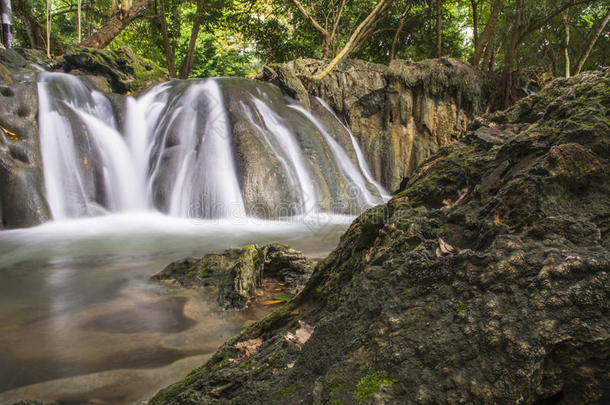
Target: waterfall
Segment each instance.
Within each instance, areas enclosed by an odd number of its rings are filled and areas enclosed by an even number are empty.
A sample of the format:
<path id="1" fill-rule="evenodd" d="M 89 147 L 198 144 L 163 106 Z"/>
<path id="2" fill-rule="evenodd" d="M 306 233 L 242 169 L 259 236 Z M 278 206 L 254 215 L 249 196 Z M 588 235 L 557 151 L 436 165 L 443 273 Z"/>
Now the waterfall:
<path id="1" fill-rule="evenodd" d="M 263 102 L 259 99 L 255 97 L 254 102 L 263 120 L 264 124 L 269 132 L 280 146 L 287 159 L 292 165 L 292 169 L 297 179 L 300 192 L 301 214 L 312 213 L 316 210 L 317 198 L 311 176 L 307 168 L 302 151 L 297 142 L 294 136 L 283 122 L 281 118 L 275 113 Z"/>
<path id="2" fill-rule="evenodd" d="M 357 142 L 350 132 L 357 161 L 352 162 L 343 148 L 313 115 L 299 106 L 286 104 L 278 89 L 270 85 L 239 79 L 203 79 L 177 80 L 157 85 L 138 97 L 127 96 L 121 104 L 114 104 L 103 94 L 90 88 L 84 79 L 61 73 L 41 73 L 38 80 L 40 137 L 46 193 L 53 217 L 57 220 L 116 212 L 155 211 L 177 217 L 220 218 L 241 218 L 257 214 L 262 203 L 267 209 L 290 205 L 292 214 L 304 215 L 324 211 L 353 214 L 353 207 L 364 209 L 380 202 L 388 195 L 372 178 Z M 342 204 L 333 205 L 338 198 Z"/>
<path id="3" fill-rule="evenodd" d="M 362 205 L 372 206 L 383 202 L 380 198 L 374 196 L 367 188 L 365 180 L 359 171 L 351 161 L 343 149 L 331 135 L 326 130 L 318 120 L 308 111 L 301 106 L 297 105 L 290 105 L 289 107 L 294 109 L 302 114 L 310 120 L 320 132 L 329 146 L 341 169 L 342 173 L 351 184 L 355 186 L 359 197 L 363 200 Z"/>
<path id="4" fill-rule="evenodd" d="M 342 121 L 325 101 L 319 97 L 316 97 L 316 99 L 325 109 L 331 113 L 334 118 L 338 121 L 347 132 L 350 136 L 351 141 L 357 157 L 358 164 L 367 181 L 375 186 L 379 193 L 383 198 L 384 200 L 388 200 L 392 197 L 385 189 L 384 187 L 375 180 L 371 174 L 367 163 L 363 153 L 355 137 L 352 132 Z"/>

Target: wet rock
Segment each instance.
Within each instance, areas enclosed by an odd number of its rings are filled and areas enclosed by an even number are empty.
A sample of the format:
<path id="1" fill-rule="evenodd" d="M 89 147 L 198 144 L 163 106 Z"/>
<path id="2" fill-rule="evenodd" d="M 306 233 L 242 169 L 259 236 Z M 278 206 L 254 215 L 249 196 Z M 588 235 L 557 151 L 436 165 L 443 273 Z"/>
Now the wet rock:
<path id="1" fill-rule="evenodd" d="M 129 92 L 135 92 L 145 89 L 158 82 L 168 79 L 167 71 L 159 67 L 152 62 L 137 55 L 128 47 L 124 47 L 117 50 L 101 50 L 89 48 L 76 47 L 69 50 L 63 55 L 63 62 L 59 65 L 64 71 L 76 74 L 89 74 L 94 76 L 98 82 L 98 87 L 103 88 L 107 86 L 114 92 L 123 94 Z"/>
<path id="2" fill-rule="evenodd" d="M 241 249 L 229 249 L 219 254 L 209 254 L 201 258 L 185 258 L 169 264 L 164 270 L 152 276 L 155 281 L 169 281 L 184 287 L 204 287 L 209 288 L 217 294 L 220 306 L 224 309 L 244 309 L 264 278 L 272 278 L 282 282 L 294 294 L 302 288 L 310 276 L 313 269 L 313 263 L 300 252 L 285 245 L 277 244 L 270 244 L 265 246 L 249 245 Z"/>
<path id="3" fill-rule="evenodd" d="M 302 292 L 289 303 L 227 342 L 208 362 L 177 383 L 157 393 L 150 404 L 225 403 L 527 403 L 609 403 L 610 257 L 610 152 L 608 110 L 610 106 L 610 69 L 554 81 L 550 86 L 504 112 L 483 117 L 462 139 L 423 161 L 388 204 L 368 210 L 353 223 L 335 250 L 319 264 Z M 262 343 L 246 362 L 238 363 L 237 343 L 260 338 Z M 285 340 L 304 322 L 314 331 L 301 348 Z M 436 255 L 441 239 L 447 254 Z"/>
<path id="4" fill-rule="evenodd" d="M 44 192 L 42 169 L 37 118 L 38 103 L 36 79 L 36 69 L 18 53 L 12 50 L 0 50 L 0 229 L 26 227 L 36 225 L 49 219 L 50 215 Z"/>
<path id="5" fill-rule="evenodd" d="M 317 110 L 315 97 L 321 97 L 350 128 L 361 146 L 376 180 L 391 191 L 397 189 L 402 179 L 411 174 L 420 163 L 441 147 L 447 145 L 465 134 L 467 125 L 485 106 L 488 90 L 487 78 L 467 63 L 457 59 L 442 58 L 415 62 L 396 60 L 387 66 L 356 60 L 346 60 L 340 63 L 335 70 L 319 82 L 310 82 L 307 77 L 322 67 L 323 63 L 318 60 L 302 59 L 280 64 L 274 64 L 264 69 L 261 79 L 275 83 L 286 94 L 302 103 L 308 109 Z M 341 129 L 335 129 L 335 133 L 341 133 Z"/>

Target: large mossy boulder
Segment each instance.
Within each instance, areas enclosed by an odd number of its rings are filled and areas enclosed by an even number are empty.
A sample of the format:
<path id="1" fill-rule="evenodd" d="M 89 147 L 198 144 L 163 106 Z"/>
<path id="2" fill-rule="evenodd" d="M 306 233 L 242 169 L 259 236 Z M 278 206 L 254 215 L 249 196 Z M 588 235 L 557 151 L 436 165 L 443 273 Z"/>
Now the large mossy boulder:
<path id="1" fill-rule="evenodd" d="M 136 92 L 146 89 L 154 84 L 168 79 L 168 72 L 152 62 L 137 55 L 127 46 L 116 50 L 102 50 L 89 48 L 75 47 L 67 51 L 63 56 L 63 61 L 59 66 L 66 72 L 92 75 L 102 81 L 106 80 L 112 92 L 123 94 Z"/>
<path id="2" fill-rule="evenodd" d="M 218 254 L 208 254 L 201 258 L 186 258 L 171 263 L 162 271 L 152 276 L 155 281 L 167 281 L 188 288 L 210 288 L 212 294 L 216 294 L 219 305 L 224 309 L 242 309 L 246 307 L 264 278 L 272 278 L 282 282 L 294 294 L 303 288 L 313 269 L 313 263 L 300 252 L 288 246 L 279 244 L 271 244 L 263 246 L 248 245 L 241 249 L 230 249 Z"/>
<path id="3" fill-rule="evenodd" d="M 415 62 L 395 60 L 388 66 L 357 60 L 344 60 L 323 80 L 312 82 L 307 78 L 326 66 L 323 61 L 311 59 L 300 59 L 285 63 L 268 65 L 261 74 L 260 79 L 274 83 L 286 94 L 318 114 L 323 113 L 316 105 L 318 97 L 325 101 L 349 127 L 360 144 L 375 178 L 389 190 L 396 190 L 403 178 L 409 176 L 420 163 L 441 147 L 447 145 L 465 134 L 468 123 L 484 109 L 489 91 L 489 80 L 483 73 L 462 60 L 449 58 L 442 58 Z"/>
<path id="4" fill-rule="evenodd" d="M 523 100 L 509 110 L 477 120 L 466 135 L 453 145 L 441 149 L 417 168 L 390 202 L 366 211 L 350 227 L 334 251 L 318 264 L 304 290 L 293 301 L 225 343 L 207 363 L 182 380 L 158 393 L 149 404 L 225 403 L 244 404 L 460 403 L 581 404 L 610 402 L 610 219 L 610 69 L 557 80 L 536 95 Z M 245 359 L 239 349 L 248 342 L 257 342 L 256 350 Z"/>

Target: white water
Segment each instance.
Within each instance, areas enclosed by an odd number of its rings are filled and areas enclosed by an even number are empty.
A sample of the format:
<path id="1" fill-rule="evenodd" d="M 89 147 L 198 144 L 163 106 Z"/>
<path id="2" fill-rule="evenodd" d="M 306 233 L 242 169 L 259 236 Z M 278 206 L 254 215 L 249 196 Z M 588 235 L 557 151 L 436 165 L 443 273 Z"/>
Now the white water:
<path id="1" fill-rule="evenodd" d="M 156 86 L 137 99 L 128 96 L 124 108 L 124 129 L 117 126 L 112 105 L 103 94 L 90 90 L 78 77 L 57 73 L 42 73 L 39 80 L 41 144 L 47 197 L 53 218 L 57 220 L 99 214 L 143 211 L 152 212 L 158 211 L 176 217 L 221 218 L 242 218 L 247 216 L 239 177 L 247 174 L 238 172 L 232 136 L 232 125 L 218 80 L 214 79 L 169 82 Z M 297 215 L 319 213 L 319 185 L 314 182 L 310 165 L 289 122 L 265 101 L 265 93 L 258 90 L 249 95 L 252 105 L 243 110 L 280 163 L 291 186 Z M 329 147 L 343 177 L 356 191 L 352 197 L 363 209 L 379 203 L 388 195 L 372 178 L 357 142 L 351 134 L 358 161 L 353 163 L 343 149 L 313 115 L 298 105 L 289 105 L 315 125 Z M 379 196 L 374 194 L 372 184 L 379 192 Z"/>
<path id="2" fill-rule="evenodd" d="M 275 113 L 263 102 L 255 97 L 254 102 L 260 114 L 265 125 L 270 133 L 274 135 L 281 148 L 291 163 L 299 183 L 301 195 L 302 209 L 302 213 L 313 213 L 317 211 L 318 198 L 316 194 L 311 176 L 306 165 L 302 150 L 298 144 L 294 135 L 282 122 L 282 119 Z"/>
<path id="3" fill-rule="evenodd" d="M 39 101 L 39 120 L 41 147 L 45 178 L 46 193 L 51 212 L 55 219 L 86 215 L 89 209 L 89 200 L 85 187 L 85 183 L 80 166 L 89 164 L 86 156 L 81 156 L 75 148 L 73 127 L 68 117 L 61 115 L 57 109 L 62 106 L 74 109 L 78 109 L 100 119 L 106 118 L 110 126 L 114 125 L 113 115 L 108 115 L 111 106 L 93 97 L 91 91 L 75 76 L 59 73 L 40 73 L 38 85 Z M 51 97 L 51 89 L 57 85 L 55 90 L 61 97 Z M 88 132 L 84 133 L 90 150 L 96 147 L 88 140 Z"/>
<path id="4" fill-rule="evenodd" d="M 363 153 L 355 137 L 352 132 L 342 121 L 325 101 L 319 97 L 316 97 L 316 99 L 326 110 L 330 112 L 333 116 L 343 127 L 349 134 L 356 154 L 359 166 L 367 181 L 375 186 L 380 194 L 384 200 L 388 200 L 392 197 L 385 189 L 385 188 L 374 179 L 371 173 Z"/>
<path id="5" fill-rule="evenodd" d="M 290 105 L 289 107 L 294 109 L 299 112 L 312 122 L 322 135 L 329 146 L 341 170 L 347 181 L 356 187 L 359 195 L 367 206 L 373 206 L 382 202 L 379 198 L 376 197 L 367 189 L 365 180 L 355 166 L 351 161 L 341 146 L 330 135 L 322 125 L 309 111 L 298 105 Z"/>

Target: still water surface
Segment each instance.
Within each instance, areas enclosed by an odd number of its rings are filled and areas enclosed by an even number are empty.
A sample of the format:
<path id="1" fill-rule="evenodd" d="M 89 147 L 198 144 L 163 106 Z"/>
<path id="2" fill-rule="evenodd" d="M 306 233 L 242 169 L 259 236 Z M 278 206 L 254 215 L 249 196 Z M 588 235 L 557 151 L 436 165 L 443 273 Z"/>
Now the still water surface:
<path id="1" fill-rule="evenodd" d="M 125 214 L 50 223 L 34 228 L 0 232 L 0 345 L 4 351 L 0 359 L 0 404 L 9 404 L 19 399 L 35 399 L 63 404 L 126 404 L 141 403 L 161 388 L 185 376 L 190 370 L 201 365 L 227 339 L 270 311 L 270 307 L 254 306 L 243 312 L 219 312 L 214 297 L 207 297 L 200 291 L 166 287 L 149 281 L 149 277 L 177 258 L 195 256 L 252 243 L 283 242 L 294 246 L 314 258 L 323 257 L 336 246 L 339 238 L 353 218 L 324 215 L 280 221 L 262 221 L 253 219 L 200 221 L 147 214 Z"/>

